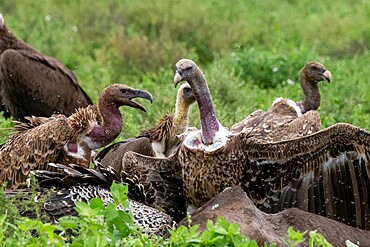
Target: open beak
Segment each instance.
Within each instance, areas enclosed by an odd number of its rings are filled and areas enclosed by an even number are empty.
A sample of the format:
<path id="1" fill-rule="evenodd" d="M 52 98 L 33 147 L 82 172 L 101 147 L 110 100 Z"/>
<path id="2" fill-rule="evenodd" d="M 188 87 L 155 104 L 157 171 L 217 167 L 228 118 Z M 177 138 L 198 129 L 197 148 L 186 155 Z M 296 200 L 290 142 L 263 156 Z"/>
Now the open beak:
<path id="1" fill-rule="evenodd" d="M 331 82 L 332 76 L 330 71 L 325 69 L 324 68 L 324 73 L 323 74 L 324 80 L 328 82 L 329 84 Z"/>
<path id="2" fill-rule="evenodd" d="M 181 69 L 178 69 L 177 68 L 176 73 L 174 77 L 174 86 L 177 87 L 177 86 L 180 82 L 181 80 L 182 82 L 182 75 L 183 73 Z"/>
<path id="3" fill-rule="evenodd" d="M 129 104 L 130 106 L 141 110 L 145 112 L 146 112 L 146 109 L 140 104 L 134 101 L 132 101 L 132 99 L 137 98 L 142 98 L 148 100 L 152 103 L 153 103 L 153 98 L 151 94 L 147 91 L 143 90 L 135 90 L 132 92 L 134 92 L 132 96 L 129 99 Z"/>

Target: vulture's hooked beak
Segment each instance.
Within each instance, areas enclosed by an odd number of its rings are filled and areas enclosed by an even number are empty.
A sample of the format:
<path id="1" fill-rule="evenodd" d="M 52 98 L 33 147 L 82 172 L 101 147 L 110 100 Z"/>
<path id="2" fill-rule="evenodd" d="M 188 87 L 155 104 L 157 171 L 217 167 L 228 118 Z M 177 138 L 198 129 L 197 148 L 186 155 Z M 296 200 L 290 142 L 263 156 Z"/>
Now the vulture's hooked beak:
<path id="1" fill-rule="evenodd" d="M 180 68 L 176 70 L 176 73 L 174 77 L 174 86 L 177 87 L 177 86 L 182 80 L 182 75 L 183 73 L 182 68 L 181 70 Z"/>
<path id="2" fill-rule="evenodd" d="M 139 109 L 145 112 L 146 112 L 146 109 L 140 104 L 134 101 L 132 101 L 132 99 L 137 98 L 142 98 L 148 100 L 152 103 L 153 103 L 153 98 L 151 94 L 147 91 L 143 90 L 134 90 L 133 93 L 129 99 L 129 103 L 128 105 L 135 108 Z"/>
<path id="3" fill-rule="evenodd" d="M 330 71 L 324 68 L 323 71 L 324 71 L 322 75 L 323 75 L 325 82 L 326 80 L 329 84 L 331 82 L 332 76 Z"/>

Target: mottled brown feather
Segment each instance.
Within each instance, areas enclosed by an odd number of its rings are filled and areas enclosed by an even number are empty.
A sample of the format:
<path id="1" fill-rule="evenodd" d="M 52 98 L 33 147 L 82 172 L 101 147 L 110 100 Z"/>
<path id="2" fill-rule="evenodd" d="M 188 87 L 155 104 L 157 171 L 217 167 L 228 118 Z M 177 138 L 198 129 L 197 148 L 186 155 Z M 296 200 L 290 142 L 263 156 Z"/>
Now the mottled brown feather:
<path id="1" fill-rule="evenodd" d="M 167 158 L 154 158 L 132 153 L 127 153 L 124 158 L 125 169 L 135 170 L 135 166 L 144 166 L 158 171 L 169 176 L 181 173 L 183 182 L 185 199 L 188 205 L 200 206 L 229 186 L 241 185 L 248 196 L 259 209 L 270 213 L 280 211 L 288 207 L 298 207 L 362 229 L 370 230 L 370 199 L 367 192 L 370 185 L 370 133 L 352 125 L 340 123 L 306 136 L 288 140 L 269 143 L 262 139 L 245 132 L 231 134 L 226 142 L 211 151 L 205 151 L 195 145 L 189 148 L 189 144 L 185 140 L 175 154 Z M 212 105 L 200 105 L 211 102 L 209 92 L 206 88 L 206 80 L 195 64 L 189 60 L 180 60 L 178 70 L 175 76 L 175 83 L 184 78 L 188 81 L 197 95 L 196 89 L 202 92 L 202 99 L 197 98 L 201 114 L 202 128 L 202 135 L 207 134 L 213 139 L 219 131 L 214 129 L 214 123 L 218 122 L 215 114 L 211 116 L 206 115 L 209 119 L 202 118 L 203 114 L 214 110 Z M 198 139 L 194 144 L 201 143 L 203 139 Z M 202 107 L 206 108 L 208 112 L 202 112 Z M 201 79 L 189 76 L 203 76 Z M 213 125 L 208 124 L 210 118 Z"/>
<path id="2" fill-rule="evenodd" d="M 146 91 L 134 89 L 122 84 L 113 84 L 103 90 L 98 99 L 98 106 L 90 106 L 78 109 L 75 114 L 68 117 L 61 115 L 54 115 L 50 118 L 40 118 L 32 117 L 26 118 L 31 122 L 28 124 L 19 124 L 17 128 L 21 130 L 9 138 L 0 148 L 0 183 L 7 182 L 7 187 L 13 189 L 18 187 L 27 179 L 29 172 L 35 169 L 54 170 L 47 163 L 75 164 L 86 167 L 90 165 L 95 150 L 111 142 L 118 136 L 122 129 L 122 117 L 118 108 L 123 105 L 126 105 L 146 110 L 140 105 L 130 100 L 139 97 L 152 100 L 152 96 Z"/>
<path id="3" fill-rule="evenodd" d="M 0 177 L 0 181 L 7 181 L 7 188 L 16 188 L 27 179 L 29 172 L 34 169 L 48 169 L 48 162 L 50 161 L 57 160 L 60 155 L 62 155 L 64 145 L 67 143 L 71 136 L 68 123 L 67 118 L 59 117 L 34 128 L 14 134 L 0 149 L 0 162 L 1 166 Z"/>

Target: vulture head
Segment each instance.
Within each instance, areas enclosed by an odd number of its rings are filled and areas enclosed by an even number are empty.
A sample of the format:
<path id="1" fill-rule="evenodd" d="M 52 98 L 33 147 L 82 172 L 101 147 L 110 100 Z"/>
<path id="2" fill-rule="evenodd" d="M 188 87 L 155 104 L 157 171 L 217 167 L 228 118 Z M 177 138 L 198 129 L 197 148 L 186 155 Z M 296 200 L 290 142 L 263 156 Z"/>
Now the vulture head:
<path id="1" fill-rule="evenodd" d="M 304 81 L 310 82 L 312 84 L 317 85 L 318 82 L 322 81 L 326 81 L 330 83 L 331 81 L 332 76 L 330 71 L 325 68 L 323 64 L 322 64 L 318 62 L 314 61 L 306 64 L 302 69 L 301 73 L 301 77 L 305 77 L 306 81 L 301 79 L 301 82 Z"/>
<path id="2" fill-rule="evenodd" d="M 218 121 L 212 101 L 206 79 L 200 69 L 192 60 L 186 59 L 181 59 L 176 64 L 176 73 L 174 77 L 174 83 L 175 87 L 182 81 L 187 81 L 193 91 L 195 97 L 198 104 L 201 124 L 201 131 L 193 131 L 187 135 L 184 141 L 185 146 L 190 149 L 201 150 L 212 152 L 224 146 L 228 139 L 227 135 L 232 134 L 224 128 Z"/>
<path id="3" fill-rule="evenodd" d="M 312 62 L 308 62 L 302 69 L 299 77 L 301 86 L 303 90 L 305 96 L 305 100 L 303 102 L 299 102 L 296 104 L 300 107 L 302 114 L 311 110 L 317 110 L 320 105 L 320 93 L 318 87 L 318 82 L 322 81 L 331 82 L 332 76 L 330 71 L 325 68 L 323 64 L 318 62 L 314 61 Z"/>
<path id="4" fill-rule="evenodd" d="M 180 103 L 180 102 L 185 106 L 189 106 L 195 102 L 196 100 L 195 96 L 191 87 L 188 83 L 183 83 L 185 84 L 182 84 L 178 91 L 177 96 L 177 104 L 175 105 L 179 105 Z"/>
<path id="5" fill-rule="evenodd" d="M 207 83 L 202 72 L 198 66 L 191 60 L 187 59 L 180 59 L 176 64 L 176 73 L 174 77 L 174 85 L 176 88 L 178 84 L 182 81 L 187 81 L 193 90 L 195 97 L 200 99 L 202 96 L 207 95 L 210 97 L 209 90 Z M 199 105 L 199 99 L 198 101 L 197 99 L 198 103 Z"/>
<path id="6" fill-rule="evenodd" d="M 139 109 L 145 112 L 146 112 L 146 109 L 140 104 L 132 100 L 132 99 L 137 98 L 142 98 L 148 100 L 152 103 L 153 102 L 153 98 L 151 94 L 147 91 L 134 89 L 126 85 L 122 84 L 113 84 L 107 88 L 107 93 L 106 100 L 111 102 L 117 107 L 125 105 L 128 106 Z"/>

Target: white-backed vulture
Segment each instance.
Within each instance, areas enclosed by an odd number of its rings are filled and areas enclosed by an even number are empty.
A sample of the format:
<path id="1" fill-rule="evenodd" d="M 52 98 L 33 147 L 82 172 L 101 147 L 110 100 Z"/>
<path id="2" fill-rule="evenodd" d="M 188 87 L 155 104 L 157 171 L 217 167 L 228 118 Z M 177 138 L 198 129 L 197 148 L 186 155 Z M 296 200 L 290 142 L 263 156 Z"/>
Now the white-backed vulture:
<path id="1" fill-rule="evenodd" d="M 152 101 L 152 97 L 149 92 L 142 90 L 137 90 L 122 84 L 112 84 L 100 93 L 97 106 L 91 105 L 85 108 L 78 108 L 75 113 L 68 117 L 60 114 L 47 118 L 30 118 L 30 124 L 20 123 L 19 129 L 21 130 L 8 139 L 0 148 L 0 179 L 1 183 L 7 182 L 7 188 L 16 188 L 27 179 L 29 172 L 36 169 L 46 170 L 49 168 L 48 163 L 75 164 L 88 167 L 96 149 L 103 147 L 113 141 L 122 132 L 122 117 L 119 107 L 124 105 L 137 108 L 145 112 L 145 108 L 131 99 L 139 97 Z"/>
<path id="2" fill-rule="evenodd" d="M 182 175 L 185 199 L 189 206 L 199 207 L 226 188 L 235 185 L 241 185 L 249 197 L 258 208 L 269 213 L 277 212 L 290 207 L 296 207 L 363 229 L 370 229 L 370 198 L 368 192 L 370 185 L 370 133 L 352 125 L 344 123 L 339 123 L 307 136 L 284 141 L 268 143 L 261 139 L 252 137 L 246 132 L 231 133 L 222 126 L 217 119 L 205 77 L 197 65 L 192 60 L 182 59 L 176 65 L 177 69 L 174 81 L 176 86 L 182 79 L 190 84 L 197 100 L 200 114 L 201 130 L 189 133 L 175 154 L 167 158 L 153 158 L 131 152 L 125 153 L 123 169 L 127 172 L 134 172 L 138 168 L 158 171 L 169 176 Z"/>
<path id="3" fill-rule="evenodd" d="M 57 59 L 45 55 L 35 49 L 30 45 L 18 38 L 6 27 L 3 16 L 0 13 L 0 96 L 2 108 L 5 112 L 4 117 L 12 116 L 16 120 L 25 121 L 24 117 L 29 116 L 38 116 L 49 117 L 53 114 L 60 113 L 68 116 L 75 112 L 75 109 L 93 104 L 89 97 L 79 85 L 76 77 L 73 72 Z"/>
<path id="4" fill-rule="evenodd" d="M 316 111 L 320 105 L 320 95 L 318 86 L 318 82 L 323 81 L 330 82 L 332 77 L 331 72 L 325 68 L 323 64 L 313 61 L 314 62 L 309 62 L 302 68 L 299 79 L 305 96 L 305 100 L 302 102 L 295 102 L 289 99 L 283 98 L 276 99 L 269 110 L 265 112 L 258 110 L 252 113 L 241 122 L 233 125 L 229 130 L 237 133 L 241 131 L 248 132 L 252 135 L 268 141 L 276 141 L 287 140 L 295 137 L 307 135 L 316 132 L 320 130 L 320 117 L 318 112 Z"/>
<path id="5" fill-rule="evenodd" d="M 60 217 L 64 216 L 77 215 L 75 209 L 75 203 L 80 201 L 88 203 L 93 198 L 101 198 L 106 207 L 109 203 L 113 203 L 113 198 L 109 189 L 113 182 L 120 183 L 118 175 L 112 170 L 104 169 L 100 167 L 94 170 L 74 165 L 65 166 L 65 165 L 49 163 L 49 165 L 55 168 L 55 171 L 39 170 L 32 171 L 39 183 L 39 190 L 37 195 L 34 199 L 35 202 L 41 201 L 40 208 L 41 213 L 49 218 L 50 221 L 57 222 Z M 143 228 L 146 233 L 162 235 L 167 233 L 167 229 L 174 227 L 174 222 L 170 216 L 158 210 L 138 202 L 134 200 L 128 199 L 130 205 L 128 209 L 133 214 L 134 223 Z M 32 192 L 31 189 L 8 190 L 4 194 L 9 198 L 17 198 L 16 202 L 31 199 Z M 24 210 L 20 205 L 19 208 L 20 214 L 31 218 L 36 217 L 36 208 Z M 50 187 L 54 188 L 51 193 Z"/>

